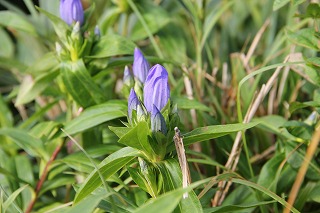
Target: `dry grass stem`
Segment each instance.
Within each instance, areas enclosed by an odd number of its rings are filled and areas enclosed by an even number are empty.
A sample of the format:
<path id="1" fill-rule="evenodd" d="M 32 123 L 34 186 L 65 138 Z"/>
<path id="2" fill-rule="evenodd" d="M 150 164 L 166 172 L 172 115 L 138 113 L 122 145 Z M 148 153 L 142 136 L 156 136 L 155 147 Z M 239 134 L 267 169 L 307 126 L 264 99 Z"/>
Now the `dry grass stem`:
<path id="1" fill-rule="evenodd" d="M 255 99 L 253 99 L 252 103 L 251 103 L 247 112 L 244 118 L 243 123 L 249 123 L 258 109 L 261 103 L 268 93 L 276 80 L 283 66 L 279 66 L 270 78 L 266 84 L 263 84 L 258 94 Z M 240 157 L 241 147 L 241 143 L 242 133 L 238 132 L 235 140 L 230 154 L 227 162 L 225 166 L 228 170 L 235 171 L 236 168 Z M 214 206 L 221 205 L 231 185 L 231 182 L 226 183 L 225 181 L 219 183 L 219 188 L 220 190 L 216 193 L 212 203 L 213 205 Z M 288 60 L 290 56 L 289 54 L 284 61 L 284 63 L 288 61 Z"/>
<path id="2" fill-rule="evenodd" d="M 292 207 L 294 203 L 300 188 L 305 176 L 311 160 L 313 157 L 316 151 L 319 144 L 320 138 L 320 127 L 318 126 L 315 132 L 312 137 L 310 144 L 307 149 L 306 154 L 304 158 L 304 160 L 299 170 L 292 188 L 290 193 L 289 195 L 288 202 Z M 285 213 L 289 213 L 291 209 L 286 208 L 283 212 Z"/>
<path id="3" fill-rule="evenodd" d="M 260 161 L 268 157 L 269 156 L 274 152 L 276 147 L 274 146 L 276 145 L 273 145 L 269 147 L 261 153 L 254 156 L 250 159 L 250 163 L 252 164 Z"/>
<path id="4" fill-rule="evenodd" d="M 263 25 L 257 33 L 245 57 L 243 61 L 244 67 L 248 70 L 250 69 L 247 69 L 249 61 L 253 54 L 263 34 L 270 22 L 270 19 L 267 19 Z"/>

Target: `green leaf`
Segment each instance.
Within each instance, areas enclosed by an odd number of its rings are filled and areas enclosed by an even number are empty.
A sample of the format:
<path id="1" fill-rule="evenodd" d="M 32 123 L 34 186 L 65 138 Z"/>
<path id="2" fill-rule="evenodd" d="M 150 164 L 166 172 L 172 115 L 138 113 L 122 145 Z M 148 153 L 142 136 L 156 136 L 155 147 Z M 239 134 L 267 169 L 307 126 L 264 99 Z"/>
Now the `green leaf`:
<path id="1" fill-rule="evenodd" d="M 52 82 L 52 78 L 53 80 L 59 74 L 59 70 L 58 69 L 54 69 L 39 75 L 34 79 L 33 80 L 31 76 L 26 76 L 23 81 L 20 87 L 15 105 L 15 106 L 19 106 L 27 103 L 30 102 L 40 95 Z"/>
<path id="2" fill-rule="evenodd" d="M 318 3 L 310 3 L 307 8 L 306 11 L 306 17 L 316 18 L 320 18 L 320 7 Z"/>
<path id="3" fill-rule="evenodd" d="M 0 29 L 0 47 L 1 45 L 0 57 L 11 58 L 14 54 L 14 45 L 10 37 L 6 31 L 1 28 Z"/>
<path id="4" fill-rule="evenodd" d="M 90 107 L 86 109 L 77 117 L 72 120 L 66 124 L 64 128 L 67 133 L 71 135 L 79 133 L 93 127 L 103 123 L 117 118 L 124 117 L 126 116 L 126 112 L 127 108 L 125 102 L 119 101 L 108 101 L 108 102 Z"/>
<path id="5" fill-rule="evenodd" d="M 162 162 L 158 166 L 158 167 L 163 178 L 163 181 L 165 193 L 179 188 L 182 187 L 182 177 L 181 168 L 177 160 L 175 159 L 169 159 L 167 160 Z M 188 193 L 188 197 L 182 199 L 180 203 L 179 204 L 179 208 L 181 212 L 186 213 L 193 213 L 202 212 L 202 208 L 199 200 L 194 191 L 189 191 Z"/>
<path id="6" fill-rule="evenodd" d="M 299 109 L 305 108 L 308 107 L 320 107 L 320 103 L 315 101 L 309 101 L 307 102 L 302 102 L 304 103 L 298 102 L 294 102 L 290 103 L 289 109 L 290 113 L 292 113 Z"/>
<path id="7" fill-rule="evenodd" d="M 109 128 L 112 132 L 118 136 L 118 138 L 121 138 L 131 130 L 134 128 L 126 127 L 115 127 L 109 126 Z"/>
<path id="8" fill-rule="evenodd" d="M 264 164 L 260 173 L 257 183 L 258 184 L 264 187 L 266 187 L 270 190 L 274 192 L 276 192 L 276 187 L 278 183 L 278 179 L 279 177 L 277 174 L 279 169 L 282 162 L 285 158 L 285 154 L 283 153 L 279 154 L 274 156 Z M 269 178 L 272 177 L 274 178 Z"/>
<path id="9" fill-rule="evenodd" d="M 252 182 L 246 180 L 234 178 L 233 180 L 232 178 L 232 182 L 237 183 L 248 186 L 249 187 L 253 188 L 259 191 L 260 191 L 265 194 L 272 198 L 284 206 L 284 207 L 289 208 L 291 207 L 284 199 L 280 197 L 276 194 L 265 188 L 264 187 Z M 299 211 L 293 207 L 292 206 L 291 211 L 294 213 L 299 213 Z"/>
<path id="10" fill-rule="evenodd" d="M 194 183 L 192 183 L 189 187 L 185 188 L 180 188 L 169 192 L 162 195 L 155 199 L 151 199 L 143 205 L 138 208 L 133 212 L 135 213 L 141 213 L 150 212 L 151 208 L 153 212 L 173 212 L 175 208 L 176 208 L 184 193 L 190 191 L 194 188 L 207 182 L 208 182 L 209 178 L 204 180 L 198 181 Z"/>
<path id="11" fill-rule="evenodd" d="M 61 162 L 66 164 L 71 168 L 77 171 L 85 173 L 89 173 L 93 171 L 94 165 L 90 162 L 85 154 L 81 152 L 75 152 L 77 153 L 70 154 L 60 160 L 58 160 L 54 161 L 59 163 Z M 91 158 L 95 158 L 105 156 L 105 155 L 113 153 L 119 150 L 123 147 L 121 147 L 109 144 L 104 144 L 102 145 L 97 145 L 93 147 L 87 148 L 86 150 L 88 154 Z M 93 159 L 92 160 L 98 164 L 101 161 Z"/>
<path id="12" fill-rule="evenodd" d="M 129 173 L 133 180 L 139 187 L 140 188 L 146 192 L 147 192 L 152 195 L 153 198 L 154 196 L 154 194 L 151 194 L 148 189 L 148 185 L 146 184 L 148 184 L 143 176 L 139 171 L 139 169 L 133 168 L 128 167 L 127 169 Z"/>
<path id="13" fill-rule="evenodd" d="M 213 10 L 207 15 L 205 20 L 203 29 L 204 29 L 203 35 L 201 41 L 201 49 L 203 49 L 205 43 L 213 28 L 217 22 L 220 18 L 226 11 L 228 9 L 233 5 L 234 1 L 230 1 L 225 3 L 223 2 L 219 5 L 216 6 L 216 10 Z"/>
<path id="14" fill-rule="evenodd" d="M 318 38 L 315 36 L 315 32 L 313 28 L 304 28 L 306 29 L 302 29 L 296 32 L 293 32 L 289 30 L 287 30 L 287 35 L 288 39 L 292 41 L 294 43 L 301 46 L 316 50 L 319 50 L 318 42 Z"/>
<path id="15" fill-rule="evenodd" d="M 30 184 L 31 186 L 31 183 L 25 182 L 27 181 L 21 179 L 15 175 L 14 175 L 5 169 L 1 167 L 0 168 L 0 174 L 2 174 L 6 176 L 6 178 L 11 179 L 12 179 L 18 183 L 21 182 L 19 183 Z"/>
<path id="16" fill-rule="evenodd" d="M 22 123 L 21 124 L 19 127 L 19 128 L 24 129 L 29 129 L 31 125 L 32 125 L 38 121 L 42 119 L 43 119 L 43 115 L 54 106 L 58 103 L 59 100 L 56 100 L 50 103 L 47 103 L 47 105 L 38 110 Z"/>
<path id="17" fill-rule="evenodd" d="M 89 74 L 86 68 L 82 59 L 75 62 L 70 61 L 62 63 L 61 72 L 63 81 L 67 91 L 78 104 L 85 108 L 95 104 L 100 104 L 106 100 L 101 90 L 93 80 Z"/>
<path id="18" fill-rule="evenodd" d="M 1 68 L 10 69 L 15 69 L 20 72 L 24 72 L 27 67 L 27 66 L 17 59 L 8 58 L 2 57 L 0 55 L 0 66 Z"/>
<path id="19" fill-rule="evenodd" d="M 222 206 L 210 208 L 204 209 L 204 213 L 216 213 L 214 212 L 221 213 L 228 213 L 242 210 L 246 210 L 250 211 L 248 210 L 254 208 L 264 205 L 266 205 L 271 204 L 277 202 L 275 201 L 263 201 L 265 202 L 260 202 L 254 203 L 250 205 L 232 205 Z"/>
<path id="20" fill-rule="evenodd" d="M 2 96 L 1 94 L 0 96 L 0 127 L 11 127 L 13 124 L 13 118 L 12 114 Z"/>
<path id="21" fill-rule="evenodd" d="M 36 157 L 40 157 L 44 159 L 44 160 L 48 160 L 49 159 L 49 155 L 48 154 L 45 150 L 42 141 L 29 135 L 27 132 L 14 128 L 2 128 L 4 129 L 0 129 L 0 135 L 3 135 L 11 138 L 18 146 L 24 150 L 29 154 L 32 156 Z"/>
<path id="22" fill-rule="evenodd" d="M 309 193 L 309 198 L 314 201 L 318 203 L 320 203 L 320 185 L 319 183 L 314 187 L 313 188 L 310 194 Z"/>
<path id="23" fill-rule="evenodd" d="M 145 152 L 147 154 L 155 154 L 155 153 L 149 141 L 148 136 L 150 132 L 147 122 L 143 121 L 141 121 L 132 129 L 126 134 L 120 138 L 118 142 L 125 145 L 132 147 Z"/>
<path id="24" fill-rule="evenodd" d="M 39 193 L 39 197 L 40 196 L 44 193 L 50 190 L 56 189 L 56 188 L 68 185 L 70 185 L 75 182 L 75 178 L 72 176 L 63 176 L 65 177 L 61 177 L 55 178 L 51 180 L 47 180 L 43 185 Z"/>
<path id="25" fill-rule="evenodd" d="M 201 103 L 196 100 L 191 100 L 185 97 L 181 97 L 173 96 L 175 97 L 171 97 L 173 104 L 177 104 L 177 107 L 180 109 L 194 109 L 202 111 L 211 111 L 211 109 L 205 105 Z"/>
<path id="26" fill-rule="evenodd" d="M 36 7 L 37 9 L 38 10 L 45 15 L 50 19 L 53 25 L 55 31 L 58 36 L 61 40 L 66 40 L 67 32 L 70 31 L 70 28 L 63 20 L 56 16 L 50 13 L 45 10 L 41 9 L 40 7 Z"/>
<path id="27" fill-rule="evenodd" d="M 105 179 L 107 179 L 135 158 L 141 155 L 139 151 L 135 149 L 128 147 L 126 147 L 110 155 L 101 162 L 98 166 L 100 172 Z M 99 174 L 96 169 L 86 178 L 86 179 L 77 192 L 75 198 L 74 202 L 76 203 L 80 201 L 96 189 L 101 186 L 102 182 L 100 178 Z"/>
<path id="28" fill-rule="evenodd" d="M 185 146 L 198 142 L 215 138 L 223 136 L 231 133 L 245 130 L 253 127 L 257 125 L 259 123 L 257 122 L 252 122 L 250 123 L 245 123 L 247 124 L 241 123 L 234 124 L 220 125 L 216 125 L 197 128 L 183 135 L 184 136 L 183 141 Z M 173 144 L 171 144 L 168 150 L 169 152 L 175 149 Z"/>
<path id="29" fill-rule="evenodd" d="M 21 16 L 11 11 L 0 11 L 0 25 L 7 27 L 14 28 L 14 29 L 23 31 L 31 34 L 36 36 L 37 34 L 36 30 L 32 24 L 28 21 L 27 21 L 25 17 L 21 17 Z"/>
<path id="30" fill-rule="evenodd" d="M 4 202 L 2 207 L 4 212 L 6 212 L 7 208 L 12 204 L 13 204 L 16 198 L 28 185 L 25 185 L 21 187 L 12 193 L 5 202 Z M 19 209 L 19 211 L 17 208 L 16 211 L 17 209 L 19 212 L 23 212 Z M 15 206 L 16 208 L 16 205 Z"/>
<path id="31" fill-rule="evenodd" d="M 120 55 L 124 55 L 128 54 L 132 55 L 134 51 L 135 45 L 133 42 L 126 38 L 115 34 L 110 35 L 102 36 L 99 40 L 93 47 L 92 52 L 90 56 L 87 57 L 92 58 L 103 58 Z"/>
<path id="32" fill-rule="evenodd" d="M 58 69 L 60 66 L 60 64 L 58 60 L 55 52 L 50 52 L 48 53 L 47 53 L 37 60 L 35 63 L 28 67 L 28 68 L 25 72 L 34 75 L 32 76 L 36 76 L 47 72 L 51 70 Z"/>
<path id="33" fill-rule="evenodd" d="M 102 199 L 112 195 L 112 193 L 101 193 L 103 194 L 91 195 L 88 196 L 80 202 L 75 204 L 74 206 L 63 212 L 67 213 L 71 213 L 88 212 L 94 212 L 94 210 L 98 205 Z"/>
<path id="34" fill-rule="evenodd" d="M 286 4 L 290 2 L 290 0 L 274 0 L 273 7 L 273 11 L 275 11 L 286 5 Z"/>
<path id="35" fill-rule="evenodd" d="M 151 33 L 153 34 L 157 32 L 167 24 L 170 22 L 170 17 L 166 10 L 162 7 L 156 6 L 150 3 L 145 3 L 142 8 L 141 12 L 142 16 L 146 23 Z M 136 41 L 144 39 L 148 37 L 148 35 L 144 28 L 143 24 L 139 21 L 133 27 L 130 38 L 134 41 Z"/>
<path id="36" fill-rule="evenodd" d="M 255 120 L 253 121 L 258 121 L 259 123 L 258 127 L 270 132 L 274 133 L 278 135 L 286 138 L 293 141 L 298 142 L 305 142 L 300 138 L 295 137 L 288 132 L 285 128 L 282 128 L 282 127 L 287 121 L 286 119 L 280 116 L 276 115 L 269 115 L 271 116 L 266 116 L 253 119 Z"/>

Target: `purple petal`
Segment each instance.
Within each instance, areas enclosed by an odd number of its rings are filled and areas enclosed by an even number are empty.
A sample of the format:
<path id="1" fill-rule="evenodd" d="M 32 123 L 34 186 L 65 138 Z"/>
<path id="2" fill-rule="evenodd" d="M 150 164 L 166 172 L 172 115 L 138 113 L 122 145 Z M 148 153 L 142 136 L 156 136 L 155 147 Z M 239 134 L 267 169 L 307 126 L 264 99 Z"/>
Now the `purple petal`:
<path id="1" fill-rule="evenodd" d="M 84 18 L 84 13 L 81 1 L 79 0 L 60 0 L 60 16 L 68 25 L 72 25 L 75 22 L 80 22 L 80 24 L 83 24 Z"/>
<path id="2" fill-rule="evenodd" d="M 168 82 L 168 74 L 165 68 L 158 64 L 151 68 L 148 74 L 144 87 L 144 104 L 148 112 L 152 111 L 154 104 L 160 111 L 166 105 L 170 97 L 170 90 Z"/>
<path id="3" fill-rule="evenodd" d="M 142 53 L 139 49 L 140 48 L 135 48 L 134 53 L 134 54 L 133 71 L 134 76 L 142 83 L 144 83 L 148 73 L 150 66 L 148 62 L 145 58 Z"/>

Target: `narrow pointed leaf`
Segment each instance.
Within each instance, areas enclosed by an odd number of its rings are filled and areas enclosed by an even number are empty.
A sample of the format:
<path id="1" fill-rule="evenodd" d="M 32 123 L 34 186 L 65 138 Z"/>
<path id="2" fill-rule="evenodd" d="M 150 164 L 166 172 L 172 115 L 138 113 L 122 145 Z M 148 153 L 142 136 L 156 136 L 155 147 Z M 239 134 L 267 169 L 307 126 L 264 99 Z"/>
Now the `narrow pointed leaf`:
<path id="1" fill-rule="evenodd" d="M 110 155 L 101 162 L 98 166 L 100 172 L 102 176 L 106 179 L 107 179 L 135 158 L 141 154 L 138 150 L 128 147 L 126 147 Z M 74 202 L 76 203 L 80 201 L 95 190 L 102 185 L 102 181 L 100 178 L 98 171 L 95 169 L 86 179 L 77 192 Z"/>
<path id="2" fill-rule="evenodd" d="M 67 123 L 66 124 L 64 128 L 66 132 L 71 135 L 76 134 L 103 123 L 107 121 L 126 116 L 126 111 L 127 107 L 125 103 L 120 101 L 108 101 L 108 102 L 90 107 L 84 110 L 79 116 Z"/>
<path id="3" fill-rule="evenodd" d="M 198 142 L 211 139 L 216 138 L 232 133 L 245 130 L 253 127 L 259 124 L 258 122 L 253 122 L 249 123 L 240 123 L 234 124 L 220 125 L 216 125 L 197 128 L 192 131 L 187 133 L 182 136 L 184 136 L 183 141 L 185 146 Z M 174 144 L 171 144 L 169 148 L 168 147 L 168 151 L 170 151 L 174 150 Z"/>
<path id="4" fill-rule="evenodd" d="M 88 107 L 95 104 L 99 104 L 106 100 L 101 90 L 93 80 L 89 74 L 82 60 L 79 60 L 75 62 L 64 62 L 62 65 L 61 72 L 63 81 L 68 92 L 77 103 L 83 107 Z"/>

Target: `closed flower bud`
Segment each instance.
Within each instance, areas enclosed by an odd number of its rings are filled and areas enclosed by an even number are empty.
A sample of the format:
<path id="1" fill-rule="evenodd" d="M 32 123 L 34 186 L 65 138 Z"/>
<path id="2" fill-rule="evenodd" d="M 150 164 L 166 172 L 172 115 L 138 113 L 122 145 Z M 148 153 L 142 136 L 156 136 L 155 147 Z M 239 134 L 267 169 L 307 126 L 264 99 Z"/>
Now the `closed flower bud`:
<path id="1" fill-rule="evenodd" d="M 133 79 L 130 73 L 130 71 L 128 67 L 129 66 L 125 66 L 123 77 L 123 83 L 128 86 L 132 86 L 133 84 Z"/>
<path id="2" fill-rule="evenodd" d="M 60 0 L 60 16 L 68 25 L 72 25 L 75 22 L 80 22 L 80 25 L 82 25 L 84 21 L 84 13 L 82 5 L 81 0 Z"/>
<path id="3" fill-rule="evenodd" d="M 160 111 L 159 111 L 155 105 L 153 105 L 153 108 L 151 112 L 151 128 L 152 132 L 163 132 L 161 133 L 165 134 L 167 133 L 167 129 L 165 121 L 163 116 Z"/>
<path id="4" fill-rule="evenodd" d="M 158 64 L 151 68 L 146 79 L 144 87 L 144 104 L 148 112 L 152 112 L 154 106 L 159 110 L 161 111 L 162 109 L 167 103 L 170 97 L 170 90 L 168 82 L 168 74 L 165 68 Z"/>
<path id="5" fill-rule="evenodd" d="M 139 49 L 140 48 L 135 48 L 134 53 L 133 71 L 134 76 L 142 83 L 144 83 L 146 79 L 148 72 L 150 68 L 150 66 L 148 62 L 143 55 Z"/>
<path id="6" fill-rule="evenodd" d="M 132 113 L 134 109 L 136 112 L 138 122 L 139 121 L 144 118 L 145 113 L 144 112 L 142 108 L 141 104 L 133 88 L 131 88 L 128 103 L 128 117 L 130 122 L 132 122 L 133 118 L 132 117 Z"/>
<path id="7" fill-rule="evenodd" d="M 101 35 L 100 29 L 98 25 L 96 25 L 94 31 L 95 36 L 100 37 Z"/>

